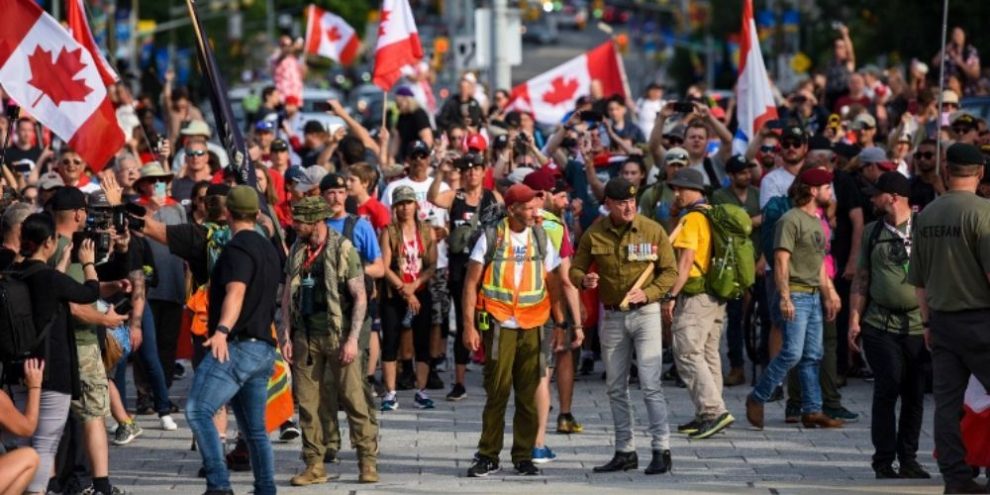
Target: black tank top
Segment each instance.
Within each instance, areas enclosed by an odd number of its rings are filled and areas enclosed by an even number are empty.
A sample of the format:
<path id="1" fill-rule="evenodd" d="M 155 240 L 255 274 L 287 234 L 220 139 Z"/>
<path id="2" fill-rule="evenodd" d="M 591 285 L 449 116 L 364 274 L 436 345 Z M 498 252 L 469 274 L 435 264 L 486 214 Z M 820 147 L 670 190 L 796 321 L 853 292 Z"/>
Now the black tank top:
<path id="1" fill-rule="evenodd" d="M 498 203 L 493 192 L 484 188 L 479 205 L 472 206 L 467 203 L 466 194 L 463 189 L 458 189 L 456 193 L 449 212 L 450 225 L 449 226 L 450 231 L 471 219 L 477 213 Z M 454 282 L 460 282 L 463 278 L 465 270 L 460 267 L 466 267 L 469 258 L 469 254 L 461 253 L 457 253 L 449 255 L 450 276 L 450 280 Z M 457 267 L 460 269 L 453 269 Z"/>

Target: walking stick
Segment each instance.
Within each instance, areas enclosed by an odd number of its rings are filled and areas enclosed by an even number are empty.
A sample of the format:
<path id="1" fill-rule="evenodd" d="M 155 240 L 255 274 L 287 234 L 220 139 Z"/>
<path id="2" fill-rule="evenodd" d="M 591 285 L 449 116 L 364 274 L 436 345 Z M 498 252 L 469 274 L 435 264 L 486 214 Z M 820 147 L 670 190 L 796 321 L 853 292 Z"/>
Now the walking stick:
<path id="1" fill-rule="evenodd" d="M 628 300 L 629 298 L 629 292 L 642 288 L 648 278 L 653 274 L 655 267 L 655 263 L 650 263 L 644 270 L 619 304 L 620 309 L 624 311 L 628 310 L 629 304 Z M 673 243 L 680 232 L 683 224 L 679 223 L 671 233 L 668 240 Z"/>

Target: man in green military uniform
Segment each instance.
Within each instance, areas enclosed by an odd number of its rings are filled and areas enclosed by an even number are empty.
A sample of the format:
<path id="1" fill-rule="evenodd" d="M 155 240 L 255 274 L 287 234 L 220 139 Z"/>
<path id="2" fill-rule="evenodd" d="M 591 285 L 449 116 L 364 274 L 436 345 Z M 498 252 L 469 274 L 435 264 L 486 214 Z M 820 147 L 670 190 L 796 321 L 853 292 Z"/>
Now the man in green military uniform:
<path id="1" fill-rule="evenodd" d="M 609 215 L 591 226 L 581 238 L 569 275 L 574 285 L 586 288 L 600 287 L 599 296 L 606 310 L 604 325 L 601 329 L 602 354 L 606 369 L 606 383 L 615 426 L 615 455 L 609 463 L 594 468 L 595 472 L 623 471 L 638 468 L 638 458 L 633 440 L 633 416 L 629 402 L 628 377 L 634 350 L 637 358 L 638 374 L 649 420 L 649 429 L 652 439 L 652 460 L 645 472 L 649 474 L 666 473 L 671 467 L 669 432 L 666 403 L 661 384 L 662 352 L 661 311 L 659 301 L 672 287 L 677 276 L 676 263 L 669 237 L 660 225 L 636 213 L 636 187 L 624 178 L 614 178 L 605 187 L 605 202 Z M 597 273 L 588 271 L 592 262 L 597 264 Z M 641 283 L 637 281 L 646 270 L 651 271 Z"/>
<path id="2" fill-rule="evenodd" d="M 350 425 L 352 442 L 357 449 L 360 468 L 360 481 L 366 483 L 377 482 L 377 425 L 365 396 L 363 370 L 359 356 L 358 339 L 363 323 L 367 305 L 362 264 L 352 244 L 327 226 L 325 221 L 331 214 L 329 206 L 320 197 L 306 197 L 293 204 L 292 210 L 297 238 L 291 249 L 286 269 L 286 277 L 282 303 L 283 325 L 278 335 L 284 358 L 292 364 L 294 389 L 299 409 L 299 416 L 303 439 L 303 458 L 306 464 L 304 472 L 292 478 L 291 485 L 300 486 L 326 482 L 329 478 L 324 468 L 325 442 L 321 417 L 338 413 L 320 408 L 321 395 L 335 389 L 343 405 Z"/>
<path id="3" fill-rule="evenodd" d="M 872 195 L 872 203 L 877 210 L 884 212 L 884 217 L 866 226 L 850 301 L 849 346 L 858 352 L 857 338 L 861 335 L 865 352 L 875 376 L 873 395 L 871 433 L 875 449 L 872 466 L 878 479 L 893 478 L 931 478 L 916 459 L 923 416 L 925 376 L 924 368 L 930 356 L 924 344 L 921 314 L 914 288 L 907 280 L 908 263 L 912 245 L 912 211 L 908 202 L 911 190 L 909 180 L 897 171 L 890 171 L 880 175 Z M 900 422 L 896 421 L 895 407 L 899 398 L 901 402 Z M 895 471 L 892 465 L 895 457 L 900 461 L 899 471 Z"/>
<path id="4" fill-rule="evenodd" d="M 990 317 L 990 202 L 974 194 L 984 173 L 984 158 L 979 149 L 971 145 L 955 143 L 946 152 L 947 192 L 935 199 L 917 216 L 907 282 L 915 286 L 922 317 L 926 342 L 931 349 L 933 369 L 933 391 L 935 406 L 933 435 L 938 456 L 938 464 L 945 483 L 945 493 L 985 493 L 985 487 L 973 480 L 974 472 L 966 462 L 966 451 L 961 438 L 960 415 L 969 378 L 974 375 L 984 387 L 990 389 L 990 361 L 987 357 L 990 341 L 987 323 Z"/>

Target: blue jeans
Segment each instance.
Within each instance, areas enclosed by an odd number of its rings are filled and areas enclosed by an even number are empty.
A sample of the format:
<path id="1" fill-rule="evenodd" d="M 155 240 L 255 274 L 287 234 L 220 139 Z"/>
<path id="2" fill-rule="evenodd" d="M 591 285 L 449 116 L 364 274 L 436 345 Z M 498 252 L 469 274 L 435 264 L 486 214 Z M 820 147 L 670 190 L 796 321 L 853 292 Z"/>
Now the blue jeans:
<path id="1" fill-rule="evenodd" d="M 209 353 L 196 369 L 194 379 L 186 405 L 185 415 L 198 445 L 206 472 L 208 490 L 230 490 L 229 473 L 225 464 L 223 449 L 213 419 L 216 412 L 229 402 L 234 412 L 242 437 L 247 441 L 254 478 L 254 493 L 258 495 L 275 494 L 274 473 L 274 458 L 265 426 L 265 415 L 267 399 L 267 385 L 274 366 L 275 347 L 260 341 L 228 341 L 229 359 L 222 364 Z"/>
<path id="2" fill-rule="evenodd" d="M 154 398 L 156 412 L 160 415 L 168 414 L 172 408 L 169 399 L 169 392 L 161 363 L 159 359 L 155 325 L 150 305 L 146 305 L 142 317 L 142 342 L 137 351 L 137 356 L 142 362 L 147 373 L 148 379 L 152 388 L 152 394 Z M 114 381 L 123 403 L 126 404 L 126 384 L 127 354 L 120 359 L 114 374 Z"/>
<path id="3" fill-rule="evenodd" d="M 781 351 L 769 364 L 757 383 L 751 397 L 760 402 L 767 402 L 776 386 L 782 383 L 790 369 L 797 365 L 802 398 L 801 405 L 802 414 L 818 413 L 822 411 L 822 395 L 819 380 L 819 364 L 823 354 L 823 318 L 820 294 L 792 292 L 791 296 L 795 309 L 794 320 L 782 320 L 783 340 Z M 777 292 L 773 298 L 773 307 L 779 308 L 780 296 Z"/>

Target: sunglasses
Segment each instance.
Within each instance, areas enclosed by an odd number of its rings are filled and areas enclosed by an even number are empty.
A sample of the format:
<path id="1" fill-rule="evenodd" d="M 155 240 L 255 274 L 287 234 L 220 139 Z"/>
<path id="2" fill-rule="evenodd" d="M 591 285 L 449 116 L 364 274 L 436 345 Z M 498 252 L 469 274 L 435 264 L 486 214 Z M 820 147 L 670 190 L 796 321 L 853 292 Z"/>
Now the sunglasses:
<path id="1" fill-rule="evenodd" d="M 187 150 L 186 153 L 187 156 L 197 157 L 206 155 L 208 151 L 202 150 Z"/>
<path id="2" fill-rule="evenodd" d="M 79 159 L 62 159 L 60 163 L 64 165 L 68 165 L 72 164 L 79 165 L 83 164 L 83 161 Z"/>
<path id="3" fill-rule="evenodd" d="M 678 137 L 670 137 L 666 138 L 669 143 L 676 145 L 682 144 L 684 141 L 682 138 Z"/>
<path id="4" fill-rule="evenodd" d="M 934 158 L 935 154 L 934 152 L 921 152 L 919 151 L 914 154 L 915 157 L 918 158 L 930 159 Z"/>
<path id="5" fill-rule="evenodd" d="M 428 153 L 422 153 L 418 152 L 416 153 L 412 154 L 411 153 L 410 158 L 415 159 L 424 159 L 430 156 L 429 155 Z"/>
<path id="6" fill-rule="evenodd" d="M 798 149 L 804 146 L 804 142 L 799 140 L 785 140 L 781 142 L 781 149 Z"/>
<path id="7" fill-rule="evenodd" d="M 974 128 L 969 126 L 955 126 L 951 127 L 952 132 L 956 134 L 965 134 L 974 130 Z"/>
<path id="8" fill-rule="evenodd" d="M 780 150 L 780 146 L 760 146 L 760 151 L 765 154 L 774 153 L 778 153 Z"/>

